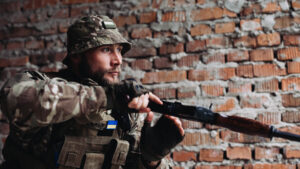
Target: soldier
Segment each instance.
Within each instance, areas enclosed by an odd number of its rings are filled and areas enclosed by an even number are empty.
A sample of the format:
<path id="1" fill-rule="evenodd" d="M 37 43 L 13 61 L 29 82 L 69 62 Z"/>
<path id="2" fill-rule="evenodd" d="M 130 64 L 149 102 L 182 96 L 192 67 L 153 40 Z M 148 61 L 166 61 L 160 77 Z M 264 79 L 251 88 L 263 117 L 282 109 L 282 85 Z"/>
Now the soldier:
<path id="1" fill-rule="evenodd" d="M 70 26 L 67 33 L 67 55 L 63 62 L 69 67 L 57 73 L 44 74 L 36 71 L 29 71 L 19 74 L 7 81 L 1 91 L 0 100 L 2 110 L 9 120 L 10 132 L 4 146 L 3 153 L 5 160 L 0 167 L 6 169 L 47 169 L 62 168 L 74 169 L 78 168 L 91 169 L 110 168 L 114 169 L 119 168 L 135 169 L 140 168 L 168 168 L 168 164 L 163 158 L 183 139 L 184 131 L 178 118 L 167 116 L 160 117 L 155 125 L 151 126 L 153 114 L 148 107 L 149 100 L 162 105 L 161 100 L 138 83 L 132 80 L 118 81 L 122 62 L 122 55 L 130 49 L 131 45 L 118 31 L 113 21 L 106 16 L 89 16 L 80 19 Z"/>

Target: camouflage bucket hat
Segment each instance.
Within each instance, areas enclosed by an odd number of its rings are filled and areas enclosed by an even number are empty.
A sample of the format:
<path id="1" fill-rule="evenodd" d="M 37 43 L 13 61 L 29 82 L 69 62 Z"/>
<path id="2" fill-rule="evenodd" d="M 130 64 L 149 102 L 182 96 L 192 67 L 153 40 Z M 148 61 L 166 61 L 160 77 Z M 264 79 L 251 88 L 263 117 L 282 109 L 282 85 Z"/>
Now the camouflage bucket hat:
<path id="1" fill-rule="evenodd" d="M 121 35 L 116 26 L 114 22 L 107 16 L 103 16 L 93 15 L 94 16 L 89 16 L 81 18 L 69 27 L 67 34 L 67 48 L 68 56 L 86 51 L 89 49 L 105 45 L 117 44 L 121 44 L 123 47 L 122 54 L 126 53 L 131 48 L 131 44 Z"/>

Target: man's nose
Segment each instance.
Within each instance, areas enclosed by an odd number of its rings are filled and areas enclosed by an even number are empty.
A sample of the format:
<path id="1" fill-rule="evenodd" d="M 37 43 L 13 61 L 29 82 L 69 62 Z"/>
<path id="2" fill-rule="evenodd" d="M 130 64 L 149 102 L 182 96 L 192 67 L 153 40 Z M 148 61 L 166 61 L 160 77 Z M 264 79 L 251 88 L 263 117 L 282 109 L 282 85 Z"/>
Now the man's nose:
<path id="1" fill-rule="evenodd" d="M 122 56 L 120 52 L 116 50 L 113 50 L 115 51 L 111 54 L 113 55 L 112 58 L 112 64 L 115 65 L 121 65 L 122 63 Z"/>

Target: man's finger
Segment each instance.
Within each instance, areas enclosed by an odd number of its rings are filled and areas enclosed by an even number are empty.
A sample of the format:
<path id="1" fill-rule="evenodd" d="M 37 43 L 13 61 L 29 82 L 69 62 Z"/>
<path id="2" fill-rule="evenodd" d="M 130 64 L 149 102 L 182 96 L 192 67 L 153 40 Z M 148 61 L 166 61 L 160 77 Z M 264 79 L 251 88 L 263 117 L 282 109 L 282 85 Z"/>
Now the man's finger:
<path id="1" fill-rule="evenodd" d="M 183 136 L 184 134 L 184 130 L 182 126 L 182 123 L 179 119 L 179 118 L 173 116 L 165 115 L 167 118 L 171 119 L 178 128 L 181 135 Z"/>
<path id="2" fill-rule="evenodd" d="M 151 92 L 149 92 L 149 99 L 154 102 L 159 104 L 162 105 L 163 103 L 158 96 L 155 95 Z"/>

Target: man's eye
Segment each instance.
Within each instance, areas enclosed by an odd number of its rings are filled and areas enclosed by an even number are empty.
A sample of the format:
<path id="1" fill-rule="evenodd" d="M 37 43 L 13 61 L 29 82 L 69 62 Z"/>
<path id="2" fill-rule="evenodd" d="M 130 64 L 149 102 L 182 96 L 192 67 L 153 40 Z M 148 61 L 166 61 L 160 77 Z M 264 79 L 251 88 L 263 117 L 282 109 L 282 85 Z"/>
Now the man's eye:
<path id="1" fill-rule="evenodd" d="M 102 48 L 102 51 L 105 52 L 109 52 L 110 50 L 110 48 L 108 47 Z"/>
<path id="2" fill-rule="evenodd" d="M 118 47 L 120 48 L 117 48 L 118 52 L 120 52 L 120 54 L 123 48 L 122 47 Z"/>

